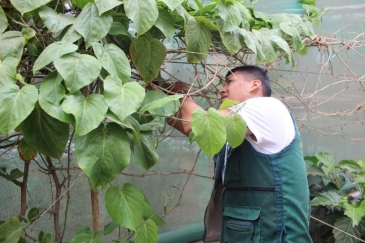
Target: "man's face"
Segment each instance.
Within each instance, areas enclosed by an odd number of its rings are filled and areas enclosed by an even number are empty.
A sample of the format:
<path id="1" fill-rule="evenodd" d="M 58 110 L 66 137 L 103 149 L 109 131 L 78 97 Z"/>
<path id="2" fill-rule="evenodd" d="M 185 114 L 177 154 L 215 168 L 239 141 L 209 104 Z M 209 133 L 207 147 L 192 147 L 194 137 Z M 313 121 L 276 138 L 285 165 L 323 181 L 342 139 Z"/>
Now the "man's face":
<path id="1" fill-rule="evenodd" d="M 226 99 L 242 102 L 246 101 L 247 99 L 251 97 L 251 82 L 247 82 L 244 78 L 244 76 L 239 72 L 235 72 L 230 75 L 229 75 L 225 81 L 224 85 L 219 91 L 220 97 L 221 95 L 221 103 Z"/>

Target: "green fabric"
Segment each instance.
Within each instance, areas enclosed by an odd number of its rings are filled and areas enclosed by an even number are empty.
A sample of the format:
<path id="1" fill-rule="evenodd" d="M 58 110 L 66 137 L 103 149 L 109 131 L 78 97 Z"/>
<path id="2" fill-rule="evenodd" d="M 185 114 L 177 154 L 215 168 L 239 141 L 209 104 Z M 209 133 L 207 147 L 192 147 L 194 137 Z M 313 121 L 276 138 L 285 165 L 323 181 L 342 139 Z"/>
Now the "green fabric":
<path id="1" fill-rule="evenodd" d="M 296 136 L 292 143 L 279 153 L 271 155 L 262 154 L 254 150 L 250 143 L 246 141 L 240 146 L 229 153 L 225 173 L 225 178 L 224 185 L 226 188 L 223 194 L 222 200 L 223 204 L 223 214 L 221 240 L 222 243 L 260 242 L 271 243 L 285 242 L 286 243 L 308 243 L 312 242 L 309 232 L 310 200 L 306 174 L 305 163 L 302 155 L 299 132 L 296 127 Z M 220 152 L 220 156 L 215 157 L 218 166 L 224 159 L 224 154 Z M 251 232 L 249 224 L 252 223 L 253 227 Z"/>

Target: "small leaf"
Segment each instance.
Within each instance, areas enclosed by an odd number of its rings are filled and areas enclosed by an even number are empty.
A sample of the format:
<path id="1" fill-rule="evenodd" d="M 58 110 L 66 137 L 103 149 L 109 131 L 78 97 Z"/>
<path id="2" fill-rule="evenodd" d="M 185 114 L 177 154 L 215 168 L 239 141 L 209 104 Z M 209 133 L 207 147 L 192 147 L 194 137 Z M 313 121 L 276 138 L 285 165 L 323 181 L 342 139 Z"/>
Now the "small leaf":
<path id="1" fill-rule="evenodd" d="M 233 100 L 227 99 L 225 99 L 222 103 L 219 109 L 223 110 L 228 108 L 241 102 Z"/>
<path id="2" fill-rule="evenodd" d="M 70 113 L 74 115 L 76 123 L 75 128 L 75 137 L 81 136 L 87 134 L 92 130 L 98 127 L 105 117 L 106 111 L 107 113 L 108 108 L 104 100 L 103 95 L 97 94 L 92 94 L 86 97 L 82 95 L 77 95 L 79 96 L 73 95 L 67 96 L 65 100 L 63 101 L 62 108 L 66 113 Z"/>
<path id="3" fill-rule="evenodd" d="M 149 219 L 139 225 L 136 231 L 136 241 L 139 242 L 149 243 L 153 243 L 157 242 L 158 238 L 158 230 L 157 226 L 153 220 Z"/>
<path id="4" fill-rule="evenodd" d="M 145 96 L 145 91 L 139 83 L 135 82 L 129 82 L 123 85 L 122 86 L 121 81 L 114 77 L 108 76 L 104 81 L 104 87 L 105 91 L 104 92 L 105 100 L 111 111 L 122 121 L 127 117 L 138 110 L 142 104 L 143 100 Z"/>
<path id="5" fill-rule="evenodd" d="M 18 146 L 18 150 L 20 158 L 25 162 L 28 162 L 34 159 L 37 155 L 37 150 L 31 145 L 26 142 L 25 139 L 23 139 L 19 142 Z"/>
<path id="6" fill-rule="evenodd" d="M 56 34 L 57 33 L 65 28 L 69 25 L 73 24 L 73 23 L 75 19 L 74 17 L 68 14 L 59 14 L 54 10 L 46 6 L 42 6 L 39 10 L 38 12 L 45 25 L 51 32 Z"/>
<path id="7" fill-rule="evenodd" d="M 173 101 L 177 101 L 185 96 L 181 94 L 176 95 L 166 96 L 164 96 L 161 92 L 151 91 L 153 92 L 148 92 L 149 96 L 151 96 L 151 94 L 155 94 L 157 93 L 162 95 L 165 97 L 148 102 L 148 99 L 146 102 L 147 104 L 143 106 L 140 110 L 141 113 L 148 111 L 155 115 L 165 115 L 162 109 L 162 112 L 155 113 L 153 112 L 152 111 L 163 107 Z M 166 114 L 166 116 L 173 115 L 176 111 L 175 104 L 173 104 L 173 110 L 172 110 Z M 172 113 L 172 114 L 169 113 L 173 112 Z"/>
<path id="8" fill-rule="evenodd" d="M 38 208 L 34 207 L 30 209 L 28 213 L 27 217 L 30 222 L 34 222 L 40 215 L 40 209 Z"/>
<path id="9" fill-rule="evenodd" d="M 120 189 L 114 186 L 110 187 L 106 192 L 105 197 L 105 202 L 108 213 L 112 218 L 117 223 L 124 227 L 135 231 L 140 224 L 143 211 L 141 209 L 143 206 L 144 200 L 144 196 L 133 184 L 127 183 Z"/>
<path id="10" fill-rule="evenodd" d="M 5 58 L 10 57 L 14 57 L 19 60 L 20 60 L 23 53 L 23 48 L 26 42 L 24 37 L 21 32 L 15 31 L 7 31 L 0 35 L 0 47 L 1 45 L 0 52 L 0 60 L 5 60 Z"/>
<path id="11" fill-rule="evenodd" d="M 133 41 L 130 47 L 130 53 L 133 63 L 136 67 L 137 70 L 142 77 L 145 82 L 148 83 L 156 78 L 159 74 L 160 68 L 164 61 L 167 54 L 166 47 L 158 40 L 153 38 L 149 39 L 144 36 L 133 40 Z"/>
<path id="12" fill-rule="evenodd" d="M 31 144 L 38 151 L 48 156 L 55 158 L 60 158 L 64 152 L 68 140 L 69 134 L 69 125 L 54 118 L 50 116 L 44 111 L 43 111 L 39 105 L 36 105 L 36 107 L 29 117 L 21 124 L 21 128 L 23 133 L 24 138 L 28 144 Z"/>
<path id="13" fill-rule="evenodd" d="M 36 33 L 35 30 L 34 30 L 31 28 L 23 28 L 21 32 L 24 37 L 25 41 L 27 41 L 34 37 Z"/>
<path id="14" fill-rule="evenodd" d="M 27 85 L 20 89 L 14 84 L 4 86 L 0 90 L 0 115 L 0 133 L 8 134 L 20 124 L 32 111 L 38 98 L 38 92 L 35 86 L 31 85 Z"/>
<path id="15" fill-rule="evenodd" d="M 225 123 L 227 136 L 227 140 L 229 144 L 232 148 L 238 147 L 244 141 L 246 134 L 247 130 L 246 123 L 243 119 L 241 115 L 237 114 L 231 115 L 229 114 L 225 116 Z"/>
<path id="16" fill-rule="evenodd" d="M 92 3 L 88 3 L 83 9 L 79 16 L 75 19 L 74 26 L 75 30 L 83 36 L 85 40 L 86 44 L 86 48 L 90 47 L 94 43 L 99 41 L 106 36 L 110 29 L 113 21 L 113 19 L 111 15 L 107 13 L 100 15 L 96 5 Z"/>
<path id="17" fill-rule="evenodd" d="M 49 3 L 52 0 L 31 0 L 33 1 L 27 0 L 11 0 L 12 5 L 23 15 L 25 13 L 29 12 Z"/>
<path id="18" fill-rule="evenodd" d="M 110 75 L 116 76 L 120 79 L 125 83 L 130 80 L 131 74 L 131 69 L 129 61 L 123 50 L 117 46 L 113 44 L 107 44 L 104 46 L 96 42 L 93 46 L 94 51 L 96 56 L 100 62 L 103 68 L 108 71 Z"/>
<path id="19" fill-rule="evenodd" d="M 133 21 L 137 32 L 137 37 L 142 35 L 150 29 L 155 23 L 158 17 L 158 11 L 157 2 L 154 0 L 123 0 L 124 4 L 125 14 L 126 12 L 127 17 Z"/>
<path id="20" fill-rule="evenodd" d="M 137 165 L 146 170 L 150 169 L 152 167 L 158 162 L 159 158 L 158 154 L 155 148 L 155 142 L 151 136 L 150 135 L 150 134 L 141 133 L 139 141 L 135 141 L 135 145 L 133 149 L 133 158 Z"/>
<path id="21" fill-rule="evenodd" d="M 17 82 L 16 79 L 17 69 L 18 61 L 16 58 L 12 57 L 7 57 L 5 60 L 1 61 L 0 62 L 0 87 L 4 86 L 8 84 L 14 84 Z"/>
<path id="22" fill-rule="evenodd" d="M 38 242 L 41 243 L 52 243 L 53 241 L 53 235 L 51 233 L 40 231 L 38 235 Z"/>
<path id="23" fill-rule="evenodd" d="M 33 74 L 37 73 L 36 72 L 50 63 L 55 60 L 66 54 L 71 53 L 77 50 L 78 46 L 68 42 L 54 42 L 45 48 L 38 58 L 34 64 L 33 69 Z"/>
<path id="24" fill-rule="evenodd" d="M 0 5 L 0 34 L 4 32 L 8 27 L 8 21 L 5 13 L 2 7 Z"/>
<path id="25" fill-rule="evenodd" d="M 185 34 L 187 47 L 187 59 L 189 63 L 196 63 L 205 59 L 209 50 L 211 42 L 211 34 L 209 28 L 199 19 L 205 17 L 197 17 L 195 18 L 189 18 L 186 29 Z"/>
<path id="26" fill-rule="evenodd" d="M 99 11 L 99 13 L 100 15 L 114 8 L 115 7 L 120 5 L 123 4 L 122 0 L 95 0 L 95 3 Z"/>
<path id="27" fill-rule="evenodd" d="M 315 155 L 319 160 L 319 162 L 323 164 L 323 166 L 322 168 L 326 175 L 328 176 L 328 174 L 335 170 L 336 165 L 337 165 L 335 157 L 325 152 L 320 152 L 315 154 Z"/>
<path id="28" fill-rule="evenodd" d="M 350 218 L 352 222 L 352 227 L 358 226 L 360 222 L 365 215 L 365 201 L 361 201 L 363 202 L 358 206 L 357 206 L 354 204 L 347 203 L 347 201 L 346 199 L 343 205 L 344 209 L 344 214 Z"/>
<path id="29" fill-rule="evenodd" d="M 42 96 L 43 97 L 49 102 L 54 105 L 58 106 L 61 100 L 65 97 L 66 91 L 65 87 L 62 84 L 63 79 L 61 75 L 57 72 L 56 71 L 51 73 L 42 81 L 40 88 L 40 92 Z"/>
<path id="30" fill-rule="evenodd" d="M 224 117 L 216 110 L 210 107 L 207 112 L 201 109 L 197 109 L 193 112 L 192 117 L 192 130 L 194 134 L 195 139 L 200 148 L 206 153 L 211 156 L 218 152 L 222 148 L 226 141 L 226 130 L 224 124 Z"/>
<path id="31" fill-rule="evenodd" d="M 125 130 L 115 123 L 110 123 L 105 126 L 102 124 L 97 128 L 83 136 L 77 137 L 75 141 L 76 149 L 77 162 L 80 167 L 85 173 L 88 176 L 92 189 L 100 187 L 103 188 L 111 181 L 117 177 L 121 171 L 127 167 L 129 163 L 131 154 L 129 138 Z"/>
<path id="32" fill-rule="evenodd" d="M 101 70 L 101 66 L 98 60 L 94 57 L 86 54 L 73 53 L 65 55 L 58 59 L 53 62 L 57 70 L 61 75 L 65 81 L 66 88 L 70 91 L 71 95 L 77 91 L 87 85 L 93 82 L 99 75 Z"/>
<path id="33" fill-rule="evenodd" d="M 10 220 L 0 225 L 0 239 L 2 243 L 13 243 L 18 242 L 23 231 L 22 225 L 21 224 L 17 218 L 18 217 L 12 217 Z"/>
<path id="34" fill-rule="evenodd" d="M 68 27 L 66 32 L 63 36 L 61 40 L 62 42 L 66 42 L 73 43 L 80 39 L 82 37 L 75 29 L 73 25 L 72 25 Z"/>
<path id="35" fill-rule="evenodd" d="M 22 172 L 17 168 L 12 170 L 11 170 L 10 174 L 8 178 L 8 180 L 13 181 L 11 180 L 15 180 L 23 176 L 25 174 Z"/>

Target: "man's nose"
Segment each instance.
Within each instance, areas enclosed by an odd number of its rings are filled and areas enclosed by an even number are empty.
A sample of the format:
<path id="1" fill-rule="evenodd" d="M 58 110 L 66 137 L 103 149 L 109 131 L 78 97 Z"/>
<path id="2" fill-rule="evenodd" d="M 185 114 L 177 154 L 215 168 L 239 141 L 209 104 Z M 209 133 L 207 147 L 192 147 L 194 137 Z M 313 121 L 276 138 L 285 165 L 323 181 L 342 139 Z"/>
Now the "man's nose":
<path id="1" fill-rule="evenodd" d="M 222 86 L 222 88 L 220 88 L 218 93 L 221 95 L 226 91 L 225 88 L 225 86 Z"/>

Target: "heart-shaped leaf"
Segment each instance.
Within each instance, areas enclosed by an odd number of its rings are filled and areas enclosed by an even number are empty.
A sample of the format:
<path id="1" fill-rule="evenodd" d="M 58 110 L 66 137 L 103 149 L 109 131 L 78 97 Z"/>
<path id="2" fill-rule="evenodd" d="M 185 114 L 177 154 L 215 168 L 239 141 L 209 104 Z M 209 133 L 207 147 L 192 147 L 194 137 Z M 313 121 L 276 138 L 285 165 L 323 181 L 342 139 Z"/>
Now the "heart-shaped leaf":
<path id="1" fill-rule="evenodd" d="M 122 4 L 123 4 L 123 1 L 121 0 L 95 0 L 95 3 L 99 11 L 99 13 L 100 15 L 107 11 L 112 9 L 113 8 Z"/>
<path id="2" fill-rule="evenodd" d="M 149 219 L 139 225 L 136 231 L 136 241 L 139 242 L 149 243 L 153 243 L 157 242 L 158 238 L 158 230 L 157 226 L 153 220 Z"/>
<path id="3" fill-rule="evenodd" d="M 5 13 L 2 7 L 0 5 L 0 34 L 4 32 L 8 27 L 8 21 Z"/>
<path id="4" fill-rule="evenodd" d="M 135 145 L 133 149 L 133 158 L 137 165 L 146 170 L 150 169 L 153 166 L 158 162 L 159 158 L 158 154 L 156 151 L 155 146 L 155 142 L 151 136 L 150 135 L 150 134 L 141 133 L 139 141 L 135 141 Z"/>
<path id="5" fill-rule="evenodd" d="M 36 72 L 50 63 L 55 60 L 66 54 L 71 53 L 77 50 L 78 46 L 71 43 L 62 41 L 63 42 L 55 42 L 46 47 L 34 63 L 33 70 L 34 75 Z"/>
<path id="6" fill-rule="evenodd" d="M 117 46 L 113 44 L 107 44 L 104 46 L 96 42 L 93 46 L 94 51 L 96 56 L 100 62 L 103 68 L 109 72 L 109 74 L 116 76 L 120 79 L 125 83 L 130 80 L 131 74 L 131 69 L 129 61 L 123 50 Z"/>
<path id="7" fill-rule="evenodd" d="M 213 108 L 209 108 L 207 112 L 202 109 L 197 109 L 193 112 L 192 116 L 192 120 L 191 122 L 195 140 L 201 149 L 207 154 L 211 156 L 215 154 L 222 148 L 226 141 L 226 129 L 224 123 L 224 117 L 218 111 Z"/>
<path id="8" fill-rule="evenodd" d="M 175 95 L 167 96 L 161 92 L 155 91 L 151 91 L 146 94 L 145 101 L 146 104 L 140 109 L 140 112 L 144 112 L 149 111 L 151 114 L 159 116 L 170 116 L 174 114 L 177 110 L 179 108 L 179 104 L 174 102 L 184 97 L 185 96 L 181 94 Z"/>
<path id="9" fill-rule="evenodd" d="M 167 38 L 167 40 L 169 40 L 173 38 L 175 34 L 174 19 L 170 12 L 165 9 L 161 8 L 163 9 L 159 9 L 159 15 L 157 20 L 155 24 L 156 27 L 160 29 Z"/>
<path id="10" fill-rule="evenodd" d="M 63 79 L 61 75 L 57 72 L 55 71 L 48 75 L 42 82 L 40 88 L 40 94 L 48 101 L 53 104 L 58 106 L 60 101 L 63 99 L 66 93 L 66 89 L 65 88 L 62 84 Z"/>
<path id="11" fill-rule="evenodd" d="M 145 96 L 145 90 L 141 85 L 136 82 L 129 82 L 123 85 L 122 85 L 120 80 L 112 76 L 108 76 L 104 81 L 104 92 L 105 100 L 108 106 L 113 113 L 123 122 L 125 118 L 138 110 L 142 104 Z"/>
<path id="12" fill-rule="evenodd" d="M 16 77 L 17 70 L 16 70 L 18 63 L 18 59 L 17 59 L 13 57 L 9 57 L 2 61 L 0 61 L 0 87 L 4 86 L 8 84 L 14 84 L 17 82 Z"/>
<path id="13" fill-rule="evenodd" d="M 106 13 L 99 15 L 99 11 L 94 3 L 88 3 L 83 9 L 79 16 L 75 19 L 74 26 L 75 30 L 83 36 L 85 40 L 86 44 L 86 48 L 90 47 L 94 42 L 97 42 L 107 35 L 112 24 L 113 20 L 112 16 L 110 14 Z"/>
<path id="14" fill-rule="evenodd" d="M 187 47 L 187 59 L 189 63 L 196 63 L 205 59 L 211 43 L 211 34 L 209 29 L 204 22 L 205 17 L 190 17 L 187 23 L 185 34 Z"/>
<path id="15" fill-rule="evenodd" d="M 20 89 L 17 85 L 13 84 L 9 84 L 0 88 L 0 115 L 0 133 L 8 134 L 20 124 L 32 111 L 38 98 L 38 92 L 35 86 L 31 85 L 27 85 Z"/>
<path id="16" fill-rule="evenodd" d="M 64 152 L 65 147 L 67 143 L 69 135 L 69 125 L 54 118 L 50 116 L 44 111 L 43 111 L 39 105 L 37 105 L 33 111 L 21 125 L 21 129 L 25 140 L 40 152 L 48 156 L 55 158 L 60 158 Z"/>
<path id="17" fill-rule="evenodd" d="M 136 29 L 137 31 L 137 36 L 140 36 L 149 30 L 155 23 L 158 17 L 158 11 L 157 2 L 154 0 L 123 0 L 124 4 L 125 14 L 126 12 L 127 17 L 133 21 Z"/>
<path id="18" fill-rule="evenodd" d="M 26 41 L 22 33 L 17 31 L 7 31 L 0 35 L 0 47 L 1 45 L 0 52 L 0 60 L 5 60 L 5 58 L 10 57 L 14 57 L 19 60 L 20 60 L 23 53 L 23 48 L 24 46 Z"/>
<path id="19" fill-rule="evenodd" d="M 153 38 L 149 39 L 144 36 L 133 40 L 133 41 L 130 47 L 130 52 L 132 60 L 137 70 L 142 77 L 145 82 L 147 83 L 155 79 L 159 75 L 160 68 L 164 61 L 167 53 L 166 47 L 158 40 Z"/>
<path id="20" fill-rule="evenodd" d="M 12 217 L 10 220 L 0 225 L 0 236 L 1 242 L 8 243 L 14 242 L 18 242 L 23 231 L 22 225 L 21 224 L 17 217 Z"/>
<path id="21" fill-rule="evenodd" d="M 67 26 L 73 24 L 73 23 L 75 19 L 74 17 L 68 14 L 59 14 L 54 10 L 46 6 L 42 6 L 38 11 L 39 15 L 48 29 L 53 33 L 57 33 L 62 30 Z"/>
<path id="22" fill-rule="evenodd" d="M 75 124 L 75 122 L 73 116 L 64 112 L 61 105 L 55 105 L 51 103 L 42 96 L 42 94 L 39 94 L 39 101 L 38 99 L 39 104 L 44 111 L 49 115 L 54 118 L 65 123 L 71 124 Z"/>
<path id="23" fill-rule="evenodd" d="M 12 5 L 23 15 L 25 13 L 29 12 L 49 3 L 52 0 L 11 0 Z"/>
<path id="24" fill-rule="evenodd" d="M 247 132 L 246 123 L 242 118 L 242 116 L 237 114 L 231 115 L 229 114 L 225 116 L 225 124 L 227 136 L 227 140 L 230 146 L 233 148 L 237 147 L 243 142 Z"/>
<path id="25" fill-rule="evenodd" d="M 77 162 L 80 167 L 88 177 L 92 188 L 94 189 L 99 187 L 103 188 L 111 181 L 118 176 L 120 172 L 128 166 L 131 154 L 129 138 L 125 130 L 115 123 L 110 123 L 105 126 L 102 124 L 97 128 L 85 135 L 77 137 L 75 141 L 76 149 Z"/>
<path id="26" fill-rule="evenodd" d="M 73 53 L 65 55 L 58 59 L 53 62 L 57 70 L 61 75 L 65 81 L 66 87 L 70 92 L 70 93 L 74 93 L 83 87 L 93 82 L 99 75 L 101 70 L 101 66 L 98 60 L 94 57 L 86 54 Z"/>
<path id="27" fill-rule="evenodd" d="M 143 194 L 132 184 L 126 182 L 121 189 L 114 186 L 110 187 L 107 191 L 105 195 L 105 202 L 108 213 L 114 221 L 124 227 L 135 231 L 141 223 L 141 219 L 143 211 L 141 208 L 143 208 L 144 198 Z"/>
<path id="28" fill-rule="evenodd" d="M 92 130 L 98 127 L 105 117 L 106 111 L 107 113 L 108 108 L 104 100 L 103 95 L 97 94 L 92 94 L 86 97 L 82 95 L 73 95 L 67 96 L 65 100 L 63 101 L 62 108 L 66 113 L 70 113 L 74 115 L 76 123 L 75 128 L 75 137 L 81 136 L 86 134 Z"/>

